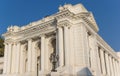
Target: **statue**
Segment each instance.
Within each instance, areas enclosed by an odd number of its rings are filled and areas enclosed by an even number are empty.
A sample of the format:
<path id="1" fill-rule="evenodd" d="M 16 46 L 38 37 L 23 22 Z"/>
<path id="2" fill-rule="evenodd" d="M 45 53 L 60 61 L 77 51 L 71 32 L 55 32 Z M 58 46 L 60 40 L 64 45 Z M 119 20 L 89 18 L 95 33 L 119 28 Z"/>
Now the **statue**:
<path id="1" fill-rule="evenodd" d="M 51 64 L 52 62 L 52 70 L 50 71 L 54 72 L 58 71 L 56 69 L 56 63 L 58 62 L 59 58 L 58 54 L 57 56 L 55 50 L 52 54 L 51 52 L 50 59 Z"/>

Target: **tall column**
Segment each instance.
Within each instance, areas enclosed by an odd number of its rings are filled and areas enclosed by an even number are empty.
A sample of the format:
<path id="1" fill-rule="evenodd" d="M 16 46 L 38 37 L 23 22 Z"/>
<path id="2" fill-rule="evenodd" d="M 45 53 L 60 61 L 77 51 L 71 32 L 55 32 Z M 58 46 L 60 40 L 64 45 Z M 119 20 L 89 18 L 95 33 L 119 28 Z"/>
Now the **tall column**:
<path id="1" fill-rule="evenodd" d="M 119 70 L 120 72 L 118 65 L 119 64 L 117 60 L 115 63 L 116 63 L 117 75 L 118 76 L 120 75 L 120 73 Z"/>
<path id="2" fill-rule="evenodd" d="M 70 57 L 71 55 L 70 60 L 70 65 L 74 66 L 75 62 L 75 54 L 74 49 L 75 51 L 73 44 L 74 46 L 74 39 L 73 35 L 74 35 L 73 27 L 70 27 L 69 31 L 70 35 L 69 33 L 70 37 L 69 35 L 70 40 L 68 41 L 70 41 L 69 45 L 70 43 L 69 49 L 70 47 Z M 64 49 L 63 51 L 63 56 L 64 54 Z M 64 57 L 62 58 L 64 59 Z M 64 60 L 62 61 L 64 62 Z M 62 36 L 63 36 L 63 35 L 62 34 Z M 74 73 L 74 70 L 73 71 Z"/>
<path id="3" fill-rule="evenodd" d="M 37 46 L 37 42 L 33 42 L 32 47 L 33 45 L 32 50 L 32 72 L 37 72 L 37 49 L 35 49 L 39 46 Z"/>
<path id="4" fill-rule="evenodd" d="M 16 63 L 15 61 L 16 68 L 15 66 L 15 72 L 17 73 L 21 72 L 19 70 L 20 66 L 19 68 L 20 62 L 20 48 L 21 50 L 20 45 L 20 41 L 19 43 L 18 41 L 17 45 L 16 49 L 17 47 L 16 52 L 16 61 L 15 59 Z"/>
<path id="5" fill-rule="evenodd" d="M 64 56 L 63 43 L 63 31 L 62 27 L 59 27 L 58 30 L 58 44 L 59 42 L 58 46 L 59 50 L 58 48 L 59 52 L 59 58 L 60 66 L 61 68 L 64 64 Z"/>
<path id="6" fill-rule="evenodd" d="M 44 61 L 45 59 L 44 55 L 45 57 L 45 45 L 44 47 L 45 43 L 45 36 L 41 36 L 41 63 L 42 67 L 41 65 L 41 71 L 42 71 L 46 70 L 44 69 L 45 65 Z"/>
<path id="7" fill-rule="evenodd" d="M 8 74 L 11 73 L 11 63 L 12 59 L 11 61 L 12 51 L 12 44 L 10 43 L 7 45 L 9 46 L 8 53 L 8 57 L 7 68 L 7 72 Z"/>
<path id="8" fill-rule="evenodd" d="M 28 64 L 27 71 L 29 72 L 33 71 L 30 69 L 32 69 L 32 65 L 31 67 L 32 63 L 32 39 L 28 39 Z"/>
<path id="9" fill-rule="evenodd" d="M 11 73 L 15 73 L 15 67 L 16 55 L 16 49 L 17 51 L 16 47 L 16 43 L 13 43 L 12 56 L 12 62 L 11 69 Z"/>
<path id="10" fill-rule="evenodd" d="M 114 71 L 114 76 L 118 76 L 116 75 L 117 73 L 115 72 L 117 72 L 116 68 L 115 59 L 114 58 L 112 59 L 113 65 L 114 69 L 113 67 Z"/>
<path id="11" fill-rule="evenodd" d="M 64 45 L 65 57 L 65 65 L 69 66 L 69 32 L 68 34 L 69 30 L 67 26 L 64 26 Z"/>
<path id="12" fill-rule="evenodd" d="M 100 49 L 100 56 L 101 60 L 102 70 L 103 75 L 107 74 L 106 73 L 105 66 L 104 53 L 103 49 Z"/>
<path id="13" fill-rule="evenodd" d="M 4 74 L 7 73 L 7 69 L 8 57 L 8 44 L 7 43 L 3 44 L 5 45 L 4 58 L 4 63 L 3 72 Z"/>
<path id="14" fill-rule="evenodd" d="M 23 74 L 25 71 L 25 65 L 24 67 L 25 63 L 24 65 L 25 58 L 24 53 L 25 48 L 25 44 L 21 44 L 21 45 L 20 49 L 21 47 L 20 54 L 20 66 L 19 71 L 20 69 L 20 74 Z"/>
<path id="15" fill-rule="evenodd" d="M 98 45 L 97 48 L 97 55 L 98 65 L 98 69 L 99 71 L 98 72 L 99 76 L 101 76 L 101 71 L 102 67 L 101 69 L 101 64 L 100 53 L 100 49 Z"/>
<path id="16" fill-rule="evenodd" d="M 117 61 L 117 66 L 118 72 L 118 76 L 120 76 L 120 71 L 119 73 L 120 69 L 120 60 L 118 63 Z"/>
<path id="17" fill-rule="evenodd" d="M 106 67 L 107 71 L 107 75 L 110 76 L 110 67 L 109 62 L 108 55 L 109 54 L 105 53 L 106 65 L 107 69 Z"/>
<path id="18" fill-rule="evenodd" d="M 112 58 L 113 57 L 109 56 L 109 64 L 110 64 L 111 76 L 114 76 L 112 63 Z"/>
<path id="19" fill-rule="evenodd" d="M 48 46 L 49 42 L 48 44 L 49 41 L 46 37 L 45 39 L 44 47 L 45 46 L 44 48 L 46 49 L 44 49 L 45 53 L 45 60 L 44 58 L 45 62 L 44 60 L 45 64 L 43 65 L 45 65 L 44 69 L 46 70 L 44 71 L 49 71 L 49 65 L 50 67 L 49 62 L 49 57 L 50 59 Z"/>

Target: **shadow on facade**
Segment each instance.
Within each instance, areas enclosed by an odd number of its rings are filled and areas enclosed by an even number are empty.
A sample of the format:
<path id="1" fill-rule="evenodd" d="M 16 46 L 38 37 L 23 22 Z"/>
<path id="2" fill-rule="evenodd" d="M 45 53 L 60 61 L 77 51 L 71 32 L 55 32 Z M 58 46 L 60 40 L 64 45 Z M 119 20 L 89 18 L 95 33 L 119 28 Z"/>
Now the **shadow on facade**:
<path id="1" fill-rule="evenodd" d="M 81 70 L 77 72 L 77 76 L 93 76 L 93 75 L 89 68 L 86 67 Z"/>

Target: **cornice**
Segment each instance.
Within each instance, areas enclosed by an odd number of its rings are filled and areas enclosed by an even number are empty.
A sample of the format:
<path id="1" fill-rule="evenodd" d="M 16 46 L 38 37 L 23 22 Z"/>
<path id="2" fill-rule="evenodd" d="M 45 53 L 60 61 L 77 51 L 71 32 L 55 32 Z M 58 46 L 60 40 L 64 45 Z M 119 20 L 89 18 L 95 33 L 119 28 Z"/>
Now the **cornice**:
<path id="1" fill-rule="evenodd" d="M 34 32 L 28 34 L 20 37 L 21 38 L 16 39 L 16 41 L 23 41 L 27 39 L 37 37 L 37 36 L 40 37 L 47 34 L 48 33 L 52 32 L 56 30 L 55 28 L 48 28 L 50 29 L 45 29 L 43 30 L 45 31 L 41 30 Z"/>
<path id="2" fill-rule="evenodd" d="M 83 19 L 83 21 L 84 21 L 96 32 L 100 31 L 99 30 L 99 29 L 95 21 L 91 21 L 91 20 L 87 18 L 90 17 L 91 17 L 91 13 L 89 12 L 85 13 L 80 13 L 76 15 L 75 14 L 75 18 L 76 20 Z"/>
<path id="3" fill-rule="evenodd" d="M 8 32 L 2 35 L 5 37 L 12 36 L 19 36 L 25 34 L 23 35 L 33 32 L 40 30 L 43 30 L 44 28 L 44 30 L 48 28 L 49 27 L 55 27 L 54 19 L 52 20 L 51 20 L 47 22 L 41 23 L 43 24 L 38 24 L 34 26 L 27 28 L 23 30 L 19 30 L 18 32 Z"/>
<path id="4" fill-rule="evenodd" d="M 74 14 L 68 10 L 64 10 L 66 11 L 59 12 L 53 15 L 57 20 L 61 19 L 62 18 L 68 18 L 73 19 L 73 18 L 75 14 Z"/>
<path id="5" fill-rule="evenodd" d="M 99 45 L 112 56 L 117 59 L 118 59 L 118 57 L 116 53 L 104 40 L 97 34 L 96 36 L 97 42 L 98 46 Z"/>

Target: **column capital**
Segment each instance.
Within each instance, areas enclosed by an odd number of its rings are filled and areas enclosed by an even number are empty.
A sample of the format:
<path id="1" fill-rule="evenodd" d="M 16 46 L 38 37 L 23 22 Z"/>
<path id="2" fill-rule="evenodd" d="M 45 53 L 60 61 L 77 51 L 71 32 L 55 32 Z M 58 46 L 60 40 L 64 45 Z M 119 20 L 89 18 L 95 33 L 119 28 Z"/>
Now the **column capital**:
<path id="1" fill-rule="evenodd" d="M 5 42 L 2 44 L 6 45 L 9 43 Z"/>
<path id="2" fill-rule="evenodd" d="M 63 28 L 63 26 L 58 25 L 57 28 Z"/>
<path id="3" fill-rule="evenodd" d="M 64 27 L 65 26 L 70 27 L 72 24 L 70 22 L 66 21 L 61 21 L 57 23 L 57 26 Z"/>
<path id="4" fill-rule="evenodd" d="M 21 44 L 21 42 L 17 42 L 17 44 Z"/>
<path id="5" fill-rule="evenodd" d="M 43 36 L 45 39 L 46 35 L 44 34 L 42 34 L 39 36 L 40 40 Z"/>
<path id="6" fill-rule="evenodd" d="M 32 41 L 32 38 L 28 38 L 27 41 Z"/>
<path id="7" fill-rule="evenodd" d="M 18 44 L 16 43 L 18 42 L 13 42 L 14 45 Z"/>
<path id="8" fill-rule="evenodd" d="M 100 51 L 103 51 L 104 53 L 104 49 L 100 47 Z"/>

